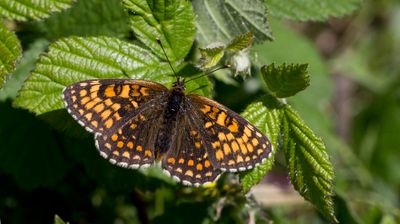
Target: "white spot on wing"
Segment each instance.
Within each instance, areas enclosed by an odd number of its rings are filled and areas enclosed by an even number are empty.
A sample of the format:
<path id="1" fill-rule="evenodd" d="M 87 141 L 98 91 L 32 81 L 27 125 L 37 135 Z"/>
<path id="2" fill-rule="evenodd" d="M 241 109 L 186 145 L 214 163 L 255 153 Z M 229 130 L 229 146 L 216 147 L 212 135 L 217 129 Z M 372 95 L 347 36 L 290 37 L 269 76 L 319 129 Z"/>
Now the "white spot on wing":
<path id="1" fill-rule="evenodd" d="M 104 158 L 108 158 L 107 154 L 101 151 L 100 150 L 100 155 Z"/>
<path id="2" fill-rule="evenodd" d="M 114 159 L 109 159 L 110 163 L 115 164 L 116 164 L 116 160 Z"/>
<path id="3" fill-rule="evenodd" d="M 183 179 L 182 184 L 189 186 L 192 186 L 192 183 L 188 181 L 184 180 Z"/>
<path id="4" fill-rule="evenodd" d="M 130 167 L 128 168 L 134 169 L 138 169 L 139 168 L 139 164 L 132 164 L 128 166 Z"/>
<path id="5" fill-rule="evenodd" d="M 151 164 L 144 164 L 140 166 L 141 169 L 145 169 L 149 167 L 150 167 Z"/>
<path id="6" fill-rule="evenodd" d="M 167 176 L 171 176 L 170 172 L 168 170 L 164 169 L 163 168 L 163 173 L 167 175 Z"/>
<path id="7" fill-rule="evenodd" d="M 98 141 L 99 140 L 95 139 L 95 145 L 98 150 L 100 150 Z"/>
<path id="8" fill-rule="evenodd" d="M 172 176 L 172 180 L 173 179 L 178 182 L 180 182 L 181 181 L 179 177 L 175 176 Z"/>
<path id="9" fill-rule="evenodd" d="M 128 163 L 124 162 L 121 162 L 117 163 L 117 165 L 122 167 L 127 168 L 128 167 Z"/>

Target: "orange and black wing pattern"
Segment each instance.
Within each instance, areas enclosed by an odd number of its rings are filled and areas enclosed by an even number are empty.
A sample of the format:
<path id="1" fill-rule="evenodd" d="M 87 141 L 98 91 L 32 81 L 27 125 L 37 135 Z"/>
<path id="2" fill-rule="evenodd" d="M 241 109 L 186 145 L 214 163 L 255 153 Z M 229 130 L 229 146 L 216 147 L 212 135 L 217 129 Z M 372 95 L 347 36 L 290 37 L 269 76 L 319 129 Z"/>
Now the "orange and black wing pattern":
<path id="1" fill-rule="evenodd" d="M 117 79 L 99 79 L 97 80 L 89 80 L 75 83 L 67 87 L 63 92 L 63 97 L 68 111 L 76 121 L 89 131 L 95 133 L 95 137 L 96 145 L 99 150 L 101 155 L 106 158 L 112 163 L 125 167 L 135 168 L 147 166 L 154 162 L 154 145 L 157 129 L 164 106 L 168 92 L 168 89 L 162 85 L 154 82 L 139 80 Z"/>
<path id="2" fill-rule="evenodd" d="M 221 170 L 215 168 L 212 164 L 208 156 L 206 148 L 206 144 L 202 138 L 201 133 L 195 129 L 191 120 L 190 113 L 189 111 L 178 116 L 179 118 L 177 125 L 179 128 L 175 129 L 172 134 L 173 136 L 172 141 L 166 155 L 163 158 L 162 163 L 162 167 L 165 173 L 172 177 L 174 179 L 181 182 L 186 185 L 191 185 L 198 186 L 213 182 L 218 178 L 221 173 Z"/>
<path id="3" fill-rule="evenodd" d="M 114 133 L 118 128 L 143 110 L 146 104 L 148 108 L 153 103 L 160 101 L 168 89 L 162 85 L 154 82 L 140 80 L 120 79 L 97 79 L 78 82 L 66 87 L 63 92 L 63 97 L 67 110 L 75 120 L 90 132 L 97 133 Z"/>
<path id="4" fill-rule="evenodd" d="M 117 129 L 118 130 L 110 135 L 104 135 L 96 134 L 95 137 L 96 145 L 99 150 L 101 155 L 112 163 L 124 167 L 136 169 L 148 167 L 154 163 L 156 154 L 154 146 L 155 145 L 158 129 L 162 121 L 161 116 L 162 112 L 158 107 L 152 108 L 147 107 L 146 109 L 142 111 L 131 119 L 124 125 Z"/>
<path id="5" fill-rule="evenodd" d="M 234 172 L 247 170 L 259 165 L 270 155 L 273 148 L 268 138 L 259 130 L 235 112 L 216 102 L 200 95 L 192 94 L 188 94 L 187 98 L 193 112 L 194 122 L 196 122 L 197 130 L 201 133 L 208 157 L 214 167 L 224 171 Z"/>

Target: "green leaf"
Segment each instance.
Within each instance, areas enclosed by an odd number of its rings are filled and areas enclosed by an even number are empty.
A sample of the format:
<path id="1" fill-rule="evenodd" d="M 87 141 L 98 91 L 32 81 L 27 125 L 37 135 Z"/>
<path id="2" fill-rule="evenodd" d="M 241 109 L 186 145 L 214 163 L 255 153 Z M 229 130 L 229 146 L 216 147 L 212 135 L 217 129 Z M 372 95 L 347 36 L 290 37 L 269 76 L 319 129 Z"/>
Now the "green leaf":
<path id="1" fill-rule="evenodd" d="M 157 57 L 153 55 L 147 50 L 135 45 L 124 42 L 116 38 L 102 37 L 97 38 L 93 37 L 89 38 L 72 37 L 70 38 L 62 39 L 50 45 L 48 53 L 41 56 L 36 64 L 36 68 L 24 84 L 19 95 L 14 102 L 16 106 L 25 108 L 37 114 L 40 114 L 54 110 L 64 108 L 61 96 L 62 89 L 68 85 L 78 81 L 97 78 L 121 78 L 150 79 L 165 83 L 172 81 L 171 77 L 167 76 L 170 72 L 168 65 L 159 61 Z"/>
<path id="2" fill-rule="evenodd" d="M 16 64 L 20 58 L 21 56 L 21 46 L 16 35 L 7 29 L 7 28 L 0 20 L 0 77 L 0 88 L 3 86 L 6 79 L 6 75 L 7 75 L 11 74 L 14 70 Z"/>
<path id="3" fill-rule="evenodd" d="M 155 38 L 160 38 L 162 44 L 163 44 L 167 54 L 171 61 L 176 61 L 185 57 L 191 49 L 195 34 L 194 13 L 190 3 L 185 0 L 124 0 L 123 3 L 127 10 L 128 9 L 130 25 L 134 32 L 136 37 L 145 45 L 150 48 L 153 52 L 161 58 L 165 58 L 161 48 Z"/>
<path id="4" fill-rule="evenodd" d="M 226 48 L 228 51 L 232 51 L 234 52 L 243 50 L 247 48 L 251 45 L 254 40 L 254 36 L 251 32 L 247 32 L 244 34 L 240 35 L 236 37 L 228 44 Z"/>
<path id="5" fill-rule="evenodd" d="M 0 103 L 0 140 L 1 144 L 0 151 L 0 171 L 11 175 L 20 188 L 28 190 L 39 187 L 48 186 L 53 186 L 61 180 L 67 172 L 69 167 L 58 141 L 59 137 L 57 133 L 49 129 L 45 123 L 38 120 L 34 115 L 19 109 L 13 109 L 8 101 L 7 103 Z"/>
<path id="6" fill-rule="evenodd" d="M 310 84 L 306 91 L 299 92 L 297 95 L 288 98 L 288 102 L 295 108 L 306 122 L 317 134 L 325 137 L 330 135 L 332 128 L 332 120 L 330 116 L 330 105 L 333 94 L 333 88 L 331 79 L 324 61 L 313 43 L 303 36 L 295 32 L 283 24 L 275 20 L 271 20 L 271 25 L 275 34 L 275 40 L 272 42 L 267 42 L 261 45 L 257 45 L 249 49 L 253 56 L 252 62 L 260 67 L 263 65 L 274 63 L 281 64 L 289 62 L 299 64 L 309 64 L 308 69 L 311 77 Z M 290 49 L 290 51 L 286 50 L 281 49 Z"/>
<path id="7" fill-rule="evenodd" d="M 209 69 L 213 67 L 218 64 L 218 63 L 222 58 L 224 56 L 225 46 L 223 44 L 219 45 L 210 47 L 202 48 L 199 49 L 201 56 L 200 61 L 201 59 L 201 68 L 205 69 Z"/>
<path id="8" fill-rule="evenodd" d="M 289 173 L 291 181 L 295 188 L 305 199 L 309 201 L 326 217 L 332 221 L 337 222 L 335 217 L 332 198 L 333 192 L 332 193 L 333 184 L 332 184 L 334 173 L 323 141 L 312 132 L 304 123 L 297 113 L 288 105 L 285 106 L 282 128 L 283 132 L 282 144 L 289 169 Z"/>
<path id="9" fill-rule="evenodd" d="M 8 19 L 13 19 L 21 21 L 33 20 L 37 20 L 49 17 L 53 13 L 58 12 L 71 6 L 71 4 L 76 0 L 44 0 L 40 1 L 34 0 L 8 0 L 4 1 L 0 1 L 0 17 L 4 17 Z"/>
<path id="10" fill-rule="evenodd" d="M 268 40 L 272 40 L 272 35 L 268 24 L 267 13 L 263 0 L 193 0 L 193 6 L 197 14 L 196 25 L 198 30 L 197 33 L 197 38 L 200 42 L 200 46 L 205 46 L 211 43 L 219 41 L 226 42 L 230 41 L 234 37 L 241 35 L 245 32 L 251 32 L 254 34 L 255 40 L 258 43 Z"/>
<path id="11" fill-rule="evenodd" d="M 56 39 L 73 35 L 82 36 L 98 36 L 102 35 L 123 37 L 128 35 L 130 28 L 127 23 L 128 17 L 121 4 L 120 0 L 80 0 L 69 9 L 57 14 L 55 14 L 48 19 L 34 23 L 34 25 L 50 39 Z"/>
<path id="12" fill-rule="evenodd" d="M 47 40 L 43 39 L 38 39 L 31 44 L 28 49 L 24 51 L 23 56 L 20 62 L 17 66 L 12 76 L 7 81 L 2 89 L 0 89 L 0 102 L 9 99 L 13 99 L 17 96 L 18 92 L 22 86 L 23 83 L 30 73 L 34 68 L 34 64 L 39 56 L 39 54 L 43 52 L 49 44 Z"/>
<path id="13" fill-rule="evenodd" d="M 266 5 L 272 15 L 279 18 L 285 18 L 294 20 L 305 21 L 309 20 L 314 21 L 325 21 L 331 17 L 340 17 L 349 14 L 358 9 L 363 1 L 361 0 L 289 0 L 285 1 L 277 0 L 266 0 Z"/>
<path id="14" fill-rule="evenodd" d="M 283 105 L 273 97 L 267 95 L 254 102 L 248 106 L 241 115 L 254 125 L 268 137 L 273 145 L 273 149 L 272 153 L 266 161 L 262 164 L 250 171 L 244 172 L 240 175 L 241 181 L 243 186 L 243 190 L 246 192 L 250 190 L 252 186 L 260 182 L 260 181 L 272 167 L 274 161 L 274 157 L 276 153 L 279 148 L 278 140 L 281 128 L 280 125 L 283 113 Z"/>
<path id="15" fill-rule="evenodd" d="M 41 56 L 36 64 L 36 68 L 25 82 L 19 94 L 14 102 L 14 106 L 25 108 L 36 114 L 41 114 L 55 110 L 64 108 L 64 104 L 61 97 L 62 90 L 68 85 L 79 81 L 98 78 L 126 78 L 152 80 L 164 84 L 171 84 L 175 79 L 169 66 L 166 62 L 160 62 L 158 57 L 154 55 L 147 49 L 120 40 L 116 38 L 106 37 L 91 37 L 87 38 L 77 37 L 72 37 L 59 40 L 49 46 L 49 52 Z M 209 82 L 202 79 L 190 83 L 187 87 L 187 91 L 191 91 L 203 85 L 207 85 L 201 90 L 203 94 L 209 96 L 210 92 L 209 87 Z"/>
<path id="16" fill-rule="evenodd" d="M 58 215 L 55 215 L 54 220 L 54 224 L 67 224 L 70 222 L 66 222 L 61 219 Z"/>
<path id="17" fill-rule="evenodd" d="M 309 86 L 310 78 L 307 69 L 308 64 L 291 64 L 289 65 L 283 64 L 276 67 L 274 63 L 270 64 L 271 65 L 261 67 L 261 70 L 263 77 L 270 90 L 279 98 L 283 98 L 295 95 L 295 94 Z"/>

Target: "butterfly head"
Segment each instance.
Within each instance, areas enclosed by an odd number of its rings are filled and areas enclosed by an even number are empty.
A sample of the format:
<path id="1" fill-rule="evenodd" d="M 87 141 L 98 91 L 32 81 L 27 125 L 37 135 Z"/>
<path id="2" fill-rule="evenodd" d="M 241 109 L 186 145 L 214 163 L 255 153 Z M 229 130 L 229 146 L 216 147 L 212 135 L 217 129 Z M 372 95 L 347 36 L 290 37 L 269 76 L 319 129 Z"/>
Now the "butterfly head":
<path id="1" fill-rule="evenodd" d="M 185 83 L 185 78 L 181 77 L 177 77 L 177 81 L 173 83 L 172 88 L 176 90 L 178 90 L 182 92 L 184 92 L 186 90 Z"/>

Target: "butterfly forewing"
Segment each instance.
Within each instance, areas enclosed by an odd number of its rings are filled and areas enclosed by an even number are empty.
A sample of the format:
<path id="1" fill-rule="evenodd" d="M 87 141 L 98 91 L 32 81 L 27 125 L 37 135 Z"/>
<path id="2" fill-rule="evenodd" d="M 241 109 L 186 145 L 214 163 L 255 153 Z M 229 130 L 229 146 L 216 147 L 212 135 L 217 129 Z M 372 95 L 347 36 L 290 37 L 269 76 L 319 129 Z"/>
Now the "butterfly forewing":
<path id="1" fill-rule="evenodd" d="M 187 185 L 193 185 L 198 186 L 215 181 L 222 172 L 214 167 L 208 157 L 205 147 L 205 143 L 199 131 L 195 129 L 190 120 L 191 113 L 186 111 L 179 115 L 179 117 L 177 125 L 179 128 L 172 131 L 173 138 L 167 153 L 162 160 L 162 167 L 167 174 Z"/>
<path id="2" fill-rule="evenodd" d="M 117 79 L 104 79 L 102 80 L 90 80 L 76 83 L 69 86 L 64 90 L 63 95 L 69 113 L 83 126 L 89 131 L 95 132 L 96 145 L 102 156 L 121 166 L 135 168 L 142 166 L 149 165 L 154 162 L 154 144 L 157 132 L 157 127 L 160 120 L 159 114 L 162 112 L 168 93 L 168 89 L 162 85 L 154 82 L 139 80 Z"/>
<path id="3" fill-rule="evenodd" d="M 127 122 L 127 120 L 138 114 L 145 104 L 149 105 L 153 102 L 161 99 L 169 90 L 162 85 L 154 82 L 140 80 L 118 79 L 105 79 L 103 80 L 89 80 L 75 83 L 65 88 L 63 92 L 63 96 L 67 109 L 74 119 L 76 120 L 89 131 L 97 133 L 111 132 L 111 133 Z"/>
<path id="4" fill-rule="evenodd" d="M 269 156 L 272 150 L 272 146 L 268 138 L 259 130 L 236 113 L 220 104 L 205 97 L 190 93 L 187 97 L 195 114 L 194 122 L 198 123 L 198 129 L 202 130 L 206 145 L 208 156 L 215 167 L 225 171 L 235 172 L 250 169 L 258 165 Z"/>

